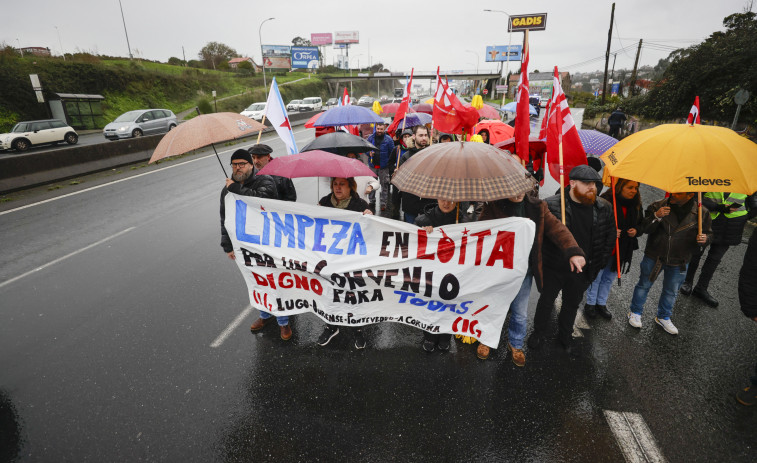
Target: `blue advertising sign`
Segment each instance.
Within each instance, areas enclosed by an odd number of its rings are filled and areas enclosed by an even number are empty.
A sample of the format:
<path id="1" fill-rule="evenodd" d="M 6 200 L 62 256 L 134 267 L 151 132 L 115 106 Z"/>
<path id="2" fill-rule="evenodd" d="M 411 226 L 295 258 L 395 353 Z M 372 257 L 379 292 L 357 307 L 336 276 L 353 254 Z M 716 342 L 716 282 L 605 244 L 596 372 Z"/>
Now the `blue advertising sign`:
<path id="1" fill-rule="evenodd" d="M 521 61 L 522 57 L 522 45 L 511 45 L 508 52 L 508 46 L 486 46 L 486 62 L 518 61 Z"/>
<path id="2" fill-rule="evenodd" d="M 611 96 L 617 96 L 620 90 L 620 84 L 619 82 L 617 83 L 613 83 L 611 87 Z"/>
<path id="3" fill-rule="evenodd" d="M 291 64 L 292 68 L 318 68 L 319 62 L 319 52 L 318 47 L 307 47 L 291 46 Z"/>

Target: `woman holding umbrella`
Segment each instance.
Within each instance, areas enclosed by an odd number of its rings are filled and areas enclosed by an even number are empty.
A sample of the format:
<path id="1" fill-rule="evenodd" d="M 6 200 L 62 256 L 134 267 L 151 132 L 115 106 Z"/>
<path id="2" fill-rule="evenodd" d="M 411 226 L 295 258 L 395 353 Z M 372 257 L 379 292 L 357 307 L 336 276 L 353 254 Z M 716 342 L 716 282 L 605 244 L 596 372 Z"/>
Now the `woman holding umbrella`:
<path id="1" fill-rule="evenodd" d="M 583 312 L 588 318 L 596 318 L 598 314 L 609 321 L 612 317 L 611 312 L 607 309 L 606 304 L 615 275 L 629 272 L 634 251 L 639 248 L 638 243 L 638 238 L 642 233 L 641 224 L 644 217 L 639 188 L 639 183 L 631 180 L 619 179 L 615 186 L 615 193 L 610 189 L 600 196 L 611 203 L 616 211 L 618 235 L 617 246 L 610 261 L 606 267 L 600 271 L 593 283 L 589 286 L 586 296 L 587 301 Z M 618 272 L 618 261 L 620 265 L 620 272 Z"/>
<path id="2" fill-rule="evenodd" d="M 373 215 L 367 202 L 359 197 L 357 190 L 357 185 L 354 178 L 331 178 L 331 193 L 321 198 L 319 202 L 321 206 L 338 208 L 357 212 L 361 212 L 365 215 Z M 326 345 L 339 333 L 340 328 L 335 325 L 327 324 L 317 342 L 321 347 Z M 366 344 L 361 328 L 355 328 L 355 347 L 358 349 L 364 349 Z"/>

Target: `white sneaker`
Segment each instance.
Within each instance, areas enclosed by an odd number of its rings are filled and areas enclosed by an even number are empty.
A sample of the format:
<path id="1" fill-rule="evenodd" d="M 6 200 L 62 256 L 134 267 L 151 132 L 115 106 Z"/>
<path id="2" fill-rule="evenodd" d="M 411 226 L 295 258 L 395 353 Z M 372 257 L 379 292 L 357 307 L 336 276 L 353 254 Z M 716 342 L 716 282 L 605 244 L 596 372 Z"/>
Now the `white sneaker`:
<path id="1" fill-rule="evenodd" d="M 669 334 L 676 335 L 678 334 L 678 330 L 671 321 L 672 320 L 666 319 L 660 319 L 656 317 L 655 318 L 655 322 L 662 327 L 665 331 L 669 333 Z"/>
<path id="2" fill-rule="evenodd" d="M 642 326 L 641 316 L 632 312 L 628 312 L 628 320 L 630 325 L 636 328 L 641 328 Z"/>

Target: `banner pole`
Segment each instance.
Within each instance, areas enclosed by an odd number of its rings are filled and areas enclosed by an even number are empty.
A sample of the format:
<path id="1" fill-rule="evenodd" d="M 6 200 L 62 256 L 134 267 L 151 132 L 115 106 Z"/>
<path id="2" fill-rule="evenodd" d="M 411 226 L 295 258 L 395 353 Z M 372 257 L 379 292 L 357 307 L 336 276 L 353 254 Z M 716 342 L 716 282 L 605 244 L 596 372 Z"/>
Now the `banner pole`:
<path id="1" fill-rule="evenodd" d="M 565 201 L 564 178 L 563 151 L 563 146 L 562 141 L 560 141 L 559 148 L 559 167 L 561 204 L 561 219 L 564 226 L 566 224 L 565 213 Z"/>
<path id="2" fill-rule="evenodd" d="M 260 130 L 257 137 L 256 144 L 259 144 L 260 142 L 261 137 L 263 129 L 260 129 Z M 266 117 L 265 113 L 262 118 L 261 122 L 264 126 L 266 118 Z"/>
<path id="3" fill-rule="evenodd" d="M 611 177 L 611 184 L 613 200 L 613 209 L 615 221 L 616 230 L 618 229 L 617 205 L 616 194 L 616 177 Z M 616 254 L 617 278 L 618 286 L 622 285 L 621 284 L 621 270 L 619 252 L 619 239 L 616 232 L 616 248 L 615 246 Z"/>

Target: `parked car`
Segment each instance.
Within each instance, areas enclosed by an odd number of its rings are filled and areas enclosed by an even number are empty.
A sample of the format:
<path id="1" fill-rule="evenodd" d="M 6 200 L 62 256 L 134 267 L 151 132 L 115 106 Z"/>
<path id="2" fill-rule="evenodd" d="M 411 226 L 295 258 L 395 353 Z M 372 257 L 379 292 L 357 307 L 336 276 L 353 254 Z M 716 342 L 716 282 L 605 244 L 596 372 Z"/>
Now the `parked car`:
<path id="1" fill-rule="evenodd" d="M 299 111 L 299 108 L 303 101 L 301 100 L 291 100 L 287 105 L 286 109 L 288 110 L 286 111 Z"/>
<path id="2" fill-rule="evenodd" d="M 338 99 L 336 98 L 329 98 L 325 104 L 326 108 L 327 108 L 338 105 Z"/>
<path id="3" fill-rule="evenodd" d="M 358 101 L 358 105 L 370 105 L 374 102 L 374 98 L 368 95 L 363 95 Z"/>
<path id="4" fill-rule="evenodd" d="M 164 109 L 141 109 L 127 112 L 121 115 L 112 122 L 106 125 L 103 130 L 103 134 L 105 138 L 113 141 L 126 138 L 136 138 L 145 135 L 152 135 L 165 133 L 176 127 L 178 123 L 175 115 L 172 111 Z"/>
<path id="5" fill-rule="evenodd" d="M 258 102 L 252 104 L 240 113 L 242 115 L 248 117 L 257 121 L 261 121 L 266 111 L 267 102 Z"/>
<path id="6" fill-rule="evenodd" d="M 78 143 L 78 135 L 74 129 L 61 120 L 55 119 L 46 119 L 48 120 L 28 121 L 18 122 L 9 133 L 0 135 L 0 149 L 5 150 L 13 149 L 20 152 L 28 150 L 30 147 L 42 144 L 56 144 L 64 141 L 72 145 Z"/>
<path id="7" fill-rule="evenodd" d="M 319 97 L 309 97 L 304 99 L 302 105 L 301 103 L 299 111 L 317 111 L 322 109 L 322 99 Z"/>

